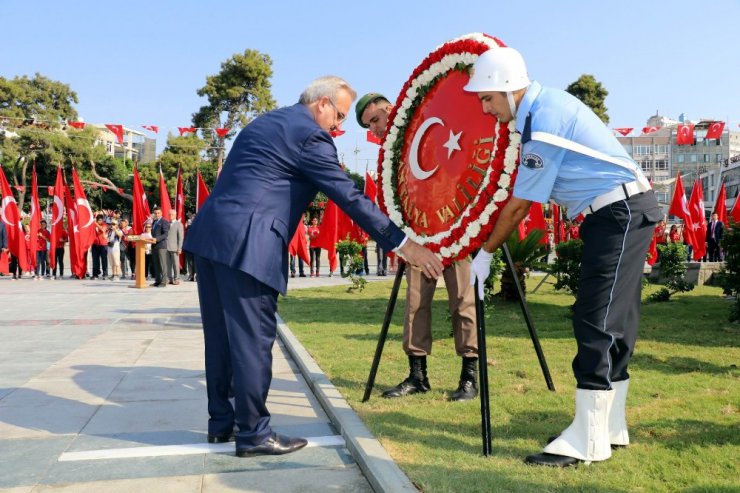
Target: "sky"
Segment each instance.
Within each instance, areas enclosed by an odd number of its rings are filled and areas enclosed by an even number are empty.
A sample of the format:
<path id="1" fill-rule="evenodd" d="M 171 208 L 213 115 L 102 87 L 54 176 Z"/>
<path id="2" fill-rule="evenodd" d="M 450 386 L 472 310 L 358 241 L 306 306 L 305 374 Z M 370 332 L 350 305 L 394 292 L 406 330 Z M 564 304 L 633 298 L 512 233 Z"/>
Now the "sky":
<path id="1" fill-rule="evenodd" d="M 191 116 L 206 101 L 195 94 L 231 55 L 251 48 L 269 55 L 273 62 L 272 94 L 279 106 L 295 104 L 301 91 L 316 77 L 330 74 L 342 76 L 361 94 L 380 91 L 394 102 L 401 87 L 424 57 L 445 41 L 470 32 L 485 32 L 520 50 L 527 62 L 530 77 L 546 86 L 564 88 L 583 74 L 592 74 L 610 92 L 606 100 L 611 127 L 643 127 L 648 117 L 657 113 L 675 119 L 683 112 L 692 120 L 707 118 L 728 121 L 731 130 L 740 131 L 740 0 L 697 2 L 689 0 L 595 1 L 572 0 L 486 1 L 327 1 L 253 1 L 129 0 L 125 2 L 0 0 L 0 76 L 8 78 L 37 73 L 70 85 L 79 96 L 78 113 L 89 123 L 120 123 L 139 130 L 141 125 L 157 125 L 176 133 L 176 127 L 190 126 Z M 354 120 L 354 107 L 344 129 L 348 132 L 336 140 L 337 149 L 350 169 L 362 174 L 368 166 L 375 170 L 378 146 L 366 142 L 365 132 Z M 166 130 L 158 134 L 158 150 L 165 146 Z"/>

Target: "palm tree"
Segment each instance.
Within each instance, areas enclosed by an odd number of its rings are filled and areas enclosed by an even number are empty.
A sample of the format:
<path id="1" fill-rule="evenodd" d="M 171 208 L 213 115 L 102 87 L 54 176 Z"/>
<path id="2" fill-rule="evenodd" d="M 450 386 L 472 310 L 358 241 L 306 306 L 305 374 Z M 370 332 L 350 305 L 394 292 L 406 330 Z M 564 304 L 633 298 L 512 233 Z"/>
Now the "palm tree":
<path id="1" fill-rule="evenodd" d="M 524 294 L 526 298 L 526 290 L 525 277 L 528 270 L 542 265 L 542 258 L 546 253 L 545 246 L 540 242 L 544 234 L 543 230 L 531 230 L 524 239 L 519 240 L 517 231 L 513 232 L 507 241 L 507 245 L 511 254 L 515 270 Z M 510 270 L 507 265 L 503 270 L 501 277 L 501 290 L 499 294 L 504 300 L 511 301 L 516 301 L 518 298 L 517 290 Z"/>

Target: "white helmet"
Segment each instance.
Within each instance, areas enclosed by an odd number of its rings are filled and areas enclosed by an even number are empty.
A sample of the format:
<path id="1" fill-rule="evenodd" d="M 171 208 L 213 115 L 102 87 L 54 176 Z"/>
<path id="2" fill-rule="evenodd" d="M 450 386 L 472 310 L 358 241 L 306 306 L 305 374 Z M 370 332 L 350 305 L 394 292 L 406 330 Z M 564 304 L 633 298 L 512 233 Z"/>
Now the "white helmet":
<path id="1" fill-rule="evenodd" d="M 531 83 L 528 76 L 526 65 L 520 53 L 515 49 L 508 47 L 498 47 L 490 49 L 479 56 L 474 64 L 471 77 L 464 90 L 470 92 L 485 92 L 489 91 L 508 92 L 515 91 L 527 87 Z"/>

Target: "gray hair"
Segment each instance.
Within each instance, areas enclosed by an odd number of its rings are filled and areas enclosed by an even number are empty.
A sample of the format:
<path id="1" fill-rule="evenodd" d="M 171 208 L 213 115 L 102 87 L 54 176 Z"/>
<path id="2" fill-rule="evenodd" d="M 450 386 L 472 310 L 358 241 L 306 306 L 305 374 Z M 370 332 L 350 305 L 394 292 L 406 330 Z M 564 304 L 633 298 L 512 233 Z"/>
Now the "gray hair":
<path id="1" fill-rule="evenodd" d="M 337 76 L 325 76 L 314 80 L 309 85 L 302 93 L 299 99 L 299 103 L 307 105 L 316 101 L 325 96 L 333 100 L 336 96 L 339 90 L 344 89 L 350 94 L 352 101 L 356 100 L 357 93 L 345 80 Z"/>

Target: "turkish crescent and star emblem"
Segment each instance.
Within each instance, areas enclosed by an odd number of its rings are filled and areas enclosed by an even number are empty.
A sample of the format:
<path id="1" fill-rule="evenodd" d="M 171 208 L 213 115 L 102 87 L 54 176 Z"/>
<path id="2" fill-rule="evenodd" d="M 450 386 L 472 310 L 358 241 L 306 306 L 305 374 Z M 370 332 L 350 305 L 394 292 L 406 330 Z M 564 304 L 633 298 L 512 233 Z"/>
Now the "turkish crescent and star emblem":
<path id="1" fill-rule="evenodd" d="M 402 208 L 409 225 L 419 234 L 433 235 L 448 228 L 477 194 L 491 160 L 495 119 L 482 113 L 480 103 L 475 94 L 463 91 L 463 87 L 468 81 L 469 75 L 453 70 L 442 78 L 419 105 L 409 124 L 402 152 L 402 160 L 397 172 L 398 193 L 401 200 Z"/>

